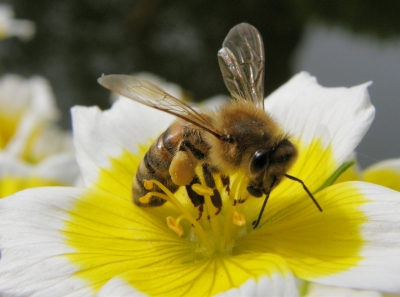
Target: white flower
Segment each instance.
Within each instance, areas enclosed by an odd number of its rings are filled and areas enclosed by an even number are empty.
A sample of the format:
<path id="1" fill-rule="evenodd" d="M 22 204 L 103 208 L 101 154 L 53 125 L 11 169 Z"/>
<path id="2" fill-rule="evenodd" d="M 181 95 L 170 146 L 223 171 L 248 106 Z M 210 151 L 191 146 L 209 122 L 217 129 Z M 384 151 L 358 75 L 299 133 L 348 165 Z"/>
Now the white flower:
<path id="1" fill-rule="evenodd" d="M 8 5 L 0 4 L 0 40 L 8 37 L 15 36 L 22 40 L 26 41 L 30 39 L 34 36 L 35 32 L 35 26 L 33 22 L 26 20 L 20 20 L 14 19 L 14 13 L 12 7 Z"/>
<path id="2" fill-rule="evenodd" d="M 7 155 L 0 153 L 0 198 L 3 198 L 22 190 L 35 187 L 54 186 L 65 186 L 74 185 L 79 182 L 79 170 L 73 157 L 69 153 L 55 155 L 38 164 L 33 165 Z"/>
<path id="3" fill-rule="evenodd" d="M 366 84 L 350 88 L 322 88 L 307 73 L 300 73 L 271 95 L 265 102 L 266 109 L 291 136 L 299 151 L 299 158 L 289 173 L 302 179 L 313 193 L 324 210 L 320 213 L 299 184 L 286 179 L 273 191 L 263 218 L 258 228 L 253 230 L 251 222 L 257 217 L 262 200 L 252 198 L 241 204 L 231 205 L 230 196 L 239 194 L 238 175 L 231 176 L 231 195 L 218 185 L 224 204 L 220 214 L 214 215 L 212 206 L 206 201 L 210 222 L 205 214 L 201 220 L 195 221 L 198 213 L 182 190 L 172 193 L 165 191 L 170 201 L 159 207 L 139 208 L 132 203 L 132 182 L 141 159 L 151 143 L 164 131 L 173 120 L 171 116 L 125 99 L 118 100 L 110 110 L 102 112 L 97 108 L 74 107 L 73 111 L 74 135 L 78 162 L 83 175 L 85 188 L 45 188 L 28 190 L 0 200 L 0 242 L 2 254 L 0 269 L 0 292 L 5 295 L 54 296 L 215 296 L 294 296 L 298 294 L 294 276 L 322 284 L 400 293 L 400 193 L 383 187 L 361 182 L 350 182 L 331 185 L 332 179 L 366 132 L 374 116 L 374 110 L 369 101 Z M 182 219 L 179 224 L 171 223 L 171 218 Z M 182 233 L 171 229 L 180 224 Z M 236 213 L 243 224 L 237 225 Z"/>
<path id="4" fill-rule="evenodd" d="M 344 297 L 382 297 L 383 295 L 379 293 L 374 291 L 362 290 L 357 290 L 346 288 L 328 286 L 320 285 L 314 283 L 309 285 L 309 287 L 305 297 L 339 297 L 337 296 Z"/>
<path id="5" fill-rule="evenodd" d="M 55 100 L 49 83 L 42 77 L 33 77 L 29 79 L 25 79 L 19 76 L 9 74 L 0 78 L 0 150 L 4 153 L 31 163 L 37 163 L 54 154 L 68 152 L 72 152 L 73 148 L 71 134 L 68 132 L 64 132 L 55 125 L 59 117 L 59 113 L 55 105 Z"/>

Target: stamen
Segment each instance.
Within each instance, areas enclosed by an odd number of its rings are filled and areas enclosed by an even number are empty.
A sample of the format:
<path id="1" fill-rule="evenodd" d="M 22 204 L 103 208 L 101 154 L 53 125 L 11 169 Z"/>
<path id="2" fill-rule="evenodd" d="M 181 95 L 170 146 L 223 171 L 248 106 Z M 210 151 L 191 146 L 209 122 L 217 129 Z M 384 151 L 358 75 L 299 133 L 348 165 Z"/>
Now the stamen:
<path id="1" fill-rule="evenodd" d="M 229 197 L 232 202 L 232 205 L 236 206 L 235 205 L 248 198 L 248 193 L 246 189 L 248 182 L 244 175 L 237 173 L 232 184 L 231 190 L 229 193 Z"/>
<path id="2" fill-rule="evenodd" d="M 169 216 L 167 218 L 167 226 L 173 231 L 180 237 L 184 234 L 184 232 L 183 228 L 179 222 L 181 218 L 180 216 L 176 221 L 173 217 Z"/>
<path id="3" fill-rule="evenodd" d="M 237 211 L 233 211 L 233 223 L 238 226 L 240 227 L 246 225 L 246 220 L 243 214 L 242 214 Z"/>
<path id="4" fill-rule="evenodd" d="M 205 203 L 208 214 L 209 220 L 211 222 L 212 230 L 213 237 L 215 245 L 218 249 L 220 246 L 221 235 L 220 232 L 220 226 L 219 221 L 216 217 L 215 207 L 212 202 L 211 199 L 210 195 L 205 195 Z"/>
<path id="5" fill-rule="evenodd" d="M 238 234 L 237 232 L 244 226 L 246 225 L 246 221 L 243 215 L 243 214 L 236 210 L 230 210 L 227 214 L 224 226 L 223 243 L 223 244 L 222 248 L 225 250 L 229 249 L 233 241 Z"/>
<path id="6" fill-rule="evenodd" d="M 158 186 L 165 194 L 157 192 L 151 192 L 147 193 L 153 196 L 159 197 L 168 201 L 172 203 L 183 215 L 191 224 L 194 227 L 194 231 L 202 241 L 204 246 L 205 246 L 207 251 L 211 254 L 215 251 L 215 247 L 210 241 L 204 230 L 201 226 L 196 220 L 181 203 L 168 188 L 166 188 L 163 184 L 156 180 L 150 180 L 150 182 Z"/>
<path id="7" fill-rule="evenodd" d="M 241 180 L 237 174 L 236 175 L 233 179 L 233 183 L 232 183 L 230 192 L 229 193 L 229 197 L 232 202 L 233 205 L 237 203 L 235 201 L 236 193 L 236 192 Z"/>
<path id="8" fill-rule="evenodd" d="M 147 204 L 151 202 L 150 201 L 152 197 L 152 195 L 150 191 L 149 193 L 148 193 L 145 195 L 139 198 L 139 202 L 143 204 Z"/>
<path id="9" fill-rule="evenodd" d="M 249 197 L 246 189 L 248 181 L 244 175 L 239 173 L 232 179 L 230 192 L 218 192 L 225 187 L 219 179 L 214 188 L 206 184 L 204 174 L 199 166 L 197 175 L 200 179 L 193 184 L 189 185 L 188 189 L 200 196 L 204 197 L 203 203 L 199 204 L 199 209 L 204 207 L 203 217 L 208 218 L 208 223 L 205 219 L 197 221 L 192 214 L 192 209 L 189 208 L 163 184 L 156 180 L 145 181 L 144 185 L 146 189 L 158 188 L 157 192 L 149 190 L 149 192 L 138 200 L 142 203 L 149 203 L 151 197 L 159 197 L 169 202 L 177 208 L 180 214 L 176 217 L 168 216 L 166 220 L 167 225 L 177 236 L 187 238 L 192 241 L 192 235 L 187 235 L 188 228 L 192 228 L 190 233 L 194 232 L 199 241 L 203 247 L 201 250 L 210 255 L 217 251 L 222 251 L 227 253 L 231 253 L 237 239 L 245 230 L 247 223 L 246 218 L 242 212 L 243 204 L 240 204 Z M 236 202 L 235 206 L 229 205 L 228 200 L 222 214 L 220 204 L 216 205 L 214 200 L 218 193 L 222 196 L 218 200 L 230 199 L 232 203 Z M 181 224 L 180 220 L 186 220 L 189 222 Z"/>
<path id="10" fill-rule="evenodd" d="M 192 187 L 193 191 L 197 193 L 198 195 L 205 196 L 212 196 L 213 194 L 213 190 L 210 188 L 206 186 L 199 184 L 193 184 Z"/>
<path id="11" fill-rule="evenodd" d="M 144 180 L 143 183 L 145 189 L 149 191 L 153 189 L 153 185 L 152 181 L 146 180 Z"/>

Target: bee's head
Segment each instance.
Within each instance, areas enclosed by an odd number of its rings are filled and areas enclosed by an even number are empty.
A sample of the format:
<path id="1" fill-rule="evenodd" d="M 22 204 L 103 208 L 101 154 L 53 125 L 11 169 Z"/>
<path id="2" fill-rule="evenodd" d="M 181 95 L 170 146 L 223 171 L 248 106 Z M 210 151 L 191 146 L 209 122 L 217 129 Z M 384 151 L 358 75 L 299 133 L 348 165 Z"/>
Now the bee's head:
<path id="1" fill-rule="evenodd" d="M 293 144 L 286 138 L 279 141 L 275 146 L 268 148 L 257 149 L 250 157 L 249 165 L 248 169 L 250 182 L 247 188 L 249 194 L 256 197 L 260 197 L 273 189 L 271 187 L 277 186 L 294 162 L 297 156 L 297 150 Z"/>

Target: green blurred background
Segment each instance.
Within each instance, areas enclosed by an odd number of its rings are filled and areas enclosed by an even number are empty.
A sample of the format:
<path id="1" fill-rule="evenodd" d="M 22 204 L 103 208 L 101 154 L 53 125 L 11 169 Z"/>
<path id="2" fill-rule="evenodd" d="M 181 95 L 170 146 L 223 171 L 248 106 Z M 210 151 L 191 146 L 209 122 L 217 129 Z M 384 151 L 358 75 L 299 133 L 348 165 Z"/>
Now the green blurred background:
<path id="1" fill-rule="evenodd" d="M 385 158 L 400 157 L 400 119 L 399 115 L 400 101 L 400 0 L 344 0 L 326 1 L 310 0 L 228 1 L 194 0 L 185 1 L 137 0 L 117 0 L 113 1 L 97 0 L 13 0 L 2 2 L 13 5 L 16 18 L 34 21 L 36 25 L 35 39 L 25 43 L 15 38 L 4 40 L 0 45 L 1 72 L 22 74 L 27 77 L 39 74 L 49 79 L 63 114 L 61 125 L 66 128 L 70 127 L 69 108 L 74 105 L 98 105 L 104 108 L 109 107 L 109 93 L 97 84 L 96 79 L 103 73 L 107 74 L 116 73 L 151 72 L 182 86 L 195 102 L 214 95 L 227 92 L 223 83 L 217 61 L 216 54 L 230 28 L 241 22 L 247 22 L 257 27 L 261 33 L 265 45 L 266 67 L 265 89 L 267 95 L 286 81 L 296 72 L 305 70 L 316 76 L 321 84 L 327 86 L 350 86 L 373 80 L 374 84 L 370 89 L 372 101 L 377 108 L 377 118 L 366 138 L 358 149 L 360 163 L 364 166 Z"/>

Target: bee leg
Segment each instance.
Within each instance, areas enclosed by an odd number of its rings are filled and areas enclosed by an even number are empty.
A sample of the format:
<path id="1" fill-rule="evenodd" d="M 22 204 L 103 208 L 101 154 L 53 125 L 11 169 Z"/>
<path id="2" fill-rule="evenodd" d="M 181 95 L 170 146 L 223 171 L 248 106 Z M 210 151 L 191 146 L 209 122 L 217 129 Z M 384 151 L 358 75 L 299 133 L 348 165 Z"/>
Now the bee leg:
<path id="1" fill-rule="evenodd" d="M 230 189 L 230 177 L 225 175 L 220 175 L 220 176 L 222 183 L 226 190 L 229 195 Z"/>
<path id="2" fill-rule="evenodd" d="M 216 188 L 215 180 L 214 179 L 210 170 L 210 165 L 206 163 L 205 162 L 202 166 L 203 174 L 206 185 L 210 188 L 213 189 L 213 195 L 211 196 L 211 200 L 213 204 L 217 209 L 217 212 L 214 214 L 217 215 L 221 212 L 222 208 L 222 200 L 219 192 Z"/>
<path id="3" fill-rule="evenodd" d="M 266 205 L 269 198 L 270 193 L 272 189 L 275 184 L 276 180 L 276 178 L 274 178 L 272 182 L 270 187 L 269 188 L 266 192 L 266 195 L 262 206 L 258 217 L 257 220 L 256 220 L 252 222 L 253 228 L 254 229 L 256 229 L 259 224 Z"/>
<path id="4" fill-rule="evenodd" d="M 185 139 L 183 140 L 182 140 L 179 146 L 179 151 L 185 151 L 189 150 L 197 160 L 201 160 L 205 158 L 205 154 L 199 149 L 194 146 L 191 142 Z"/>
<path id="5" fill-rule="evenodd" d="M 190 184 L 195 174 L 195 168 L 199 160 L 204 159 L 205 155 L 202 151 L 195 147 L 190 141 L 186 140 L 182 140 L 179 145 L 178 150 L 174 156 L 172 160 L 169 168 L 169 172 L 172 180 L 176 185 L 183 186 Z"/>
<path id="6" fill-rule="evenodd" d="M 187 184 L 186 186 L 186 190 L 189 198 L 195 207 L 198 207 L 199 213 L 199 215 L 197 219 L 195 220 L 200 220 L 202 216 L 203 210 L 203 206 L 205 202 L 204 197 L 204 196 L 197 194 L 194 190 L 193 192 L 192 185 L 194 184 L 198 184 L 201 182 L 196 174 L 193 179 L 188 186 Z"/>

